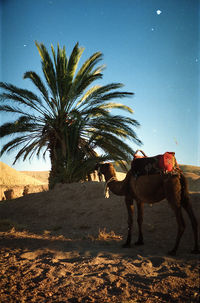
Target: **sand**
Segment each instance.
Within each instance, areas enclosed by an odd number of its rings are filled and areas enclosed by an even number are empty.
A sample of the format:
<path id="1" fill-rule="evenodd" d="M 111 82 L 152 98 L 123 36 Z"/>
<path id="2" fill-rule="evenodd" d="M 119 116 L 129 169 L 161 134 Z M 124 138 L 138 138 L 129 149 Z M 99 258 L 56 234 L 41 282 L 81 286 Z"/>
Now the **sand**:
<path id="1" fill-rule="evenodd" d="M 134 217 L 133 243 L 131 248 L 122 248 L 127 232 L 127 214 L 123 198 L 111 194 L 109 199 L 104 199 L 104 183 L 94 182 L 76 183 L 63 185 L 59 184 L 54 190 L 32 194 L 12 200 L 0 202 L 0 303 L 25 302 L 110 302 L 148 302 L 199 302 L 199 255 L 194 255 L 190 252 L 193 247 L 193 238 L 191 226 L 187 216 L 183 213 L 187 225 L 176 257 L 172 257 L 167 254 L 174 244 L 176 232 L 176 221 L 173 213 L 165 200 L 152 206 L 145 204 L 144 219 L 144 246 L 135 246 L 134 243 L 137 239 L 137 222 L 136 213 Z M 196 183 L 189 195 L 198 221 L 200 217 L 200 190 Z M 188 171 L 191 185 L 200 177 L 194 172 Z"/>
<path id="2" fill-rule="evenodd" d="M 4 191 L 12 189 L 13 191 L 13 197 L 15 198 L 20 197 L 23 195 L 24 187 L 28 185 L 29 193 L 40 192 L 48 189 L 48 176 L 49 172 L 34 172 L 21 172 L 14 169 L 4 163 L 0 161 L 0 200 L 6 199 L 5 198 L 5 196 Z"/>

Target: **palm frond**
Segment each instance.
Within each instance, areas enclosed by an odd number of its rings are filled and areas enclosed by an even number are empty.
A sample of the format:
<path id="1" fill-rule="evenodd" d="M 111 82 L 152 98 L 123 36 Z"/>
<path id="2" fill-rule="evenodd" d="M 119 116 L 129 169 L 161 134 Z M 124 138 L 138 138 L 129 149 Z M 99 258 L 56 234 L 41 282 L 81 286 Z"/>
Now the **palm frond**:
<path id="1" fill-rule="evenodd" d="M 41 58 L 42 68 L 45 78 L 50 89 L 54 99 L 56 99 L 57 95 L 57 87 L 56 74 L 53 63 L 49 54 L 44 44 L 40 43 L 39 43 L 36 41 L 35 43 Z"/>
<path id="2" fill-rule="evenodd" d="M 88 108 L 90 106 L 94 106 L 98 105 L 115 98 L 122 98 L 133 95 L 133 93 L 125 92 L 119 92 L 121 91 L 113 92 L 112 93 L 109 91 L 121 88 L 124 85 L 120 83 L 112 83 L 107 85 L 106 85 L 99 87 L 98 87 L 95 89 L 89 94 L 88 95 L 81 104 L 82 108 L 84 106 Z M 108 92 L 109 92 L 109 94 L 105 94 Z"/>
<path id="3" fill-rule="evenodd" d="M 28 136 L 24 135 L 26 136 L 23 136 L 15 138 L 2 146 L 0 153 L 0 157 L 1 156 L 6 152 L 8 153 L 14 150 L 19 146 L 25 144 L 28 138 Z"/>
<path id="4" fill-rule="evenodd" d="M 77 43 L 74 48 L 70 56 L 67 67 L 67 70 L 65 78 L 66 95 L 68 94 L 72 85 L 73 78 L 74 78 L 77 67 L 82 54 L 84 50 L 84 48 L 78 46 L 80 45 Z"/>
<path id="5" fill-rule="evenodd" d="M 1 93 L 0 96 L 0 100 L 2 101 L 9 100 L 10 97 L 12 100 L 12 95 L 14 101 L 16 97 L 16 101 L 20 102 L 25 105 L 32 107 L 38 105 L 42 106 L 42 102 L 40 98 L 35 94 L 32 92 L 28 90 L 19 88 L 11 84 L 7 83 L 0 82 L 0 88 L 1 88 L 8 92 L 6 93 Z M 19 99 L 19 100 L 17 99 L 18 97 Z"/>
<path id="6" fill-rule="evenodd" d="M 60 49 L 59 43 L 57 46 L 57 55 L 56 57 L 55 51 L 53 47 L 53 44 L 51 47 L 54 60 L 54 63 L 56 72 L 57 86 L 59 98 L 59 102 L 58 106 L 61 107 L 62 107 L 61 105 L 64 100 L 66 96 L 65 87 L 66 89 L 65 77 L 66 77 L 68 62 L 68 60 L 66 56 L 66 51 L 64 46 L 63 49 Z"/>
<path id="7" fill-rule="evenodd" d="M 100 52 L 96 52 L 98 53 L 93 54 L 90 58 L 86 60 L 80 69 L 77 73 L 77 74 L 74 78 L 73 83 L 72 81 L 70 89 L 68 92 L 68 102 L 67 111 L 70 111 L 69 110 L 80 95 L 84 93 L 84 90 L 92 83 L 97 80 L 102 78 L 102 73 L 101 73 L 104 68 L 104 65 L 100 66 L 94 70 L 92 70 L 98 62 L 102 60 L 102 55 Z"/>
<path id="8" fill-rule="evenodd" d="M 33 71 L 27 71 L 26 73 L 25 71 L 23 78 L 26 79 L 30 79 L 38 89 L 41 93 L 44 99 L 48 105 L 51 105 L 49 101 L 49 98 L 48 91 L 45 86 L 41 78 L 38 74 Z"/>

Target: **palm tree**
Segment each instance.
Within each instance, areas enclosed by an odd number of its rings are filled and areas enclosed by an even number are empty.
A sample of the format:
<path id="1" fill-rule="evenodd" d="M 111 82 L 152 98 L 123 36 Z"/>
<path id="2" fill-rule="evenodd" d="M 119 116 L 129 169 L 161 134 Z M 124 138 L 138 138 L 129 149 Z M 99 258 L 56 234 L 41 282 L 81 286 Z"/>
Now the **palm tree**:
<path id="1" fill-rule="evenodd" d="M 50 189 L 58 182 L 71 182 L 78 181 L 83 178 L 94 169 L 94 163 L 107 159 L 118 160 L 123 165 L 123 160 L 129 160 L 133 150 L 124 140 L 128 139 L 133 141 L 137 144 L 140 143 L 133 128 L 139 125 L 137 121 L 126 116 L 110 114 L 112 109 L 118 109 L 133 113 L 132 109 L 120 103 L 112 102 L 111 100 L 133 95 L 132 93 L 120 91 L 122 83 L 113 83 L 101 86 L 97 85 L 92 86 L 93 82 L 102 78 L 103 65 L 96 66 L 102 59 L 102 52 L 97 52 L 87 59 L 78 70 L 78 64 L 84 49 L 76 44 L 69 58 L 66 55 L 65 47 L 61 48 L 57 45 L 57 54 L 51 45 L 52 58 L 43 43 L 36 43 L 41 59 L 43 78 L 33 71 L 29 71 L 24 74 L 24 79 L 30 79 L 35 86 L 39 94 L 26 89 L 19 88 L 11 84 L 0 82 L 0 87 L 3 91 L 0 96 L 1 104 L 0 111 L 17 114 L 17 120 L 0 125 L 0 138 L 16 135 L 2 147 L 1 154 L 18 149 L 13 165 L 19 158 L 30 159 L 34 155 L 45 157 L 49 151 L 51 163 L 49 182 Z M 97 147 L 101 150 L 102 157 L 97 155 Z"/>

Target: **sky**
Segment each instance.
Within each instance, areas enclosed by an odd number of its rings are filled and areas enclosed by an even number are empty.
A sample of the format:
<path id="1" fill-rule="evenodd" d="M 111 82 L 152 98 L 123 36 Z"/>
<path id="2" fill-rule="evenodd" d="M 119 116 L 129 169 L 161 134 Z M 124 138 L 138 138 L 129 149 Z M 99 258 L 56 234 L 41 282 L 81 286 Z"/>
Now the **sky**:
<path id="1" fill-rule="evenodd" d="M 120 100 L 134 110 L 133 118 L 140 122 L 140 127 L 135 129 L 139 139 L 143 142 L 143 146 L 131 145 L 135 149 L 141 148 L 149 157 L 169 151 L 174 151 L 179 164 L 200 165 L 200 90 L 199 85 L 200 43 L 199 35 L 200 25 L 200 9 L 199 0 L 72 0 L 0 0 L 0 80 L 11 83 L 22 88 L 34 90 L 29 80 L 23 80 L 23 74 L 27 71 L 32 70 L 42 75 L 40 58 L 34 41 L 42 42 L 49 50 L 52 43 L 56 48 L 58 41 L 61 46 L 66 46 L 67 55 L 69 56 L 76 42 L 85 48 L 80 65 L 95 52 L 100 51 L 104 54 L 102 63 L 106 65 L 103 79 L 97 83 L 102 85 L 114 82 L 124 83 L 124 91 L 134 92 L 134 97 L 126 98 Z M 12 166 L 16 152 L 1 156 L 1 161 L 18 170 L 50 170 L 50 162 L 48 157 L 45 161 L 36 157 L 31 160 L 19 161 Z M 4 113 L 0 113 L 0 124 L 11 121 L 14 117 Z M 8 141 L 4 139 L 0 141 L 1 145 Z"/>

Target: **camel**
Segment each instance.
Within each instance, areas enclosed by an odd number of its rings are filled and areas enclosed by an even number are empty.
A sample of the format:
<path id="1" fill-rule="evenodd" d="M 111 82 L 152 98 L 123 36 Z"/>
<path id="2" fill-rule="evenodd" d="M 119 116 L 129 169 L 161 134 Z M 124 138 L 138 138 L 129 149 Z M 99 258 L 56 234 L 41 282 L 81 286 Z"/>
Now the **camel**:
<path id="1" fill-rule="evenodd" d="M 163 175 L 159 174 L 147 175 L 140 176 L 136 178 L 133 175 L 131 170 L 128 171 L 124 180 L 118 181 L 116 176 L 116 172 L 112 163 L 106 163 L 102 164 L 98 164 L 98 169 L 105 176 L 106 185 L 114 195 L 124 196 L 128 214 L 128 232 L 127 239 L 123 247 L 130 247 L 132 234 L 133 218 L 134 209 L 133 200 L 135 200 L 137 205 L 137 221 L 139 229 L 139 235 L 136 245 L 144 245 L 142 228 L 143 216 L 143 209 L 144 203 L 152 204 L 160 201 L 166 198 L 171 207 L 175 213 L 177 224 L 178 226 L 176 240 L 173 249 L 168 252 L 171 255 L 176 255 L 179 244 L 185 228 L 185 223 L 182 214 L 181 207 L 183 207 L 187 213 L 190 219 L 192 225 L 194 237 L 194 248 L 191 253 L 199 253 L 198 244 L 198 233 L 197 222 L 189 199 L 189 195 L 187 181 L 181 170 L 178 175 L 167 174 Z"/>

